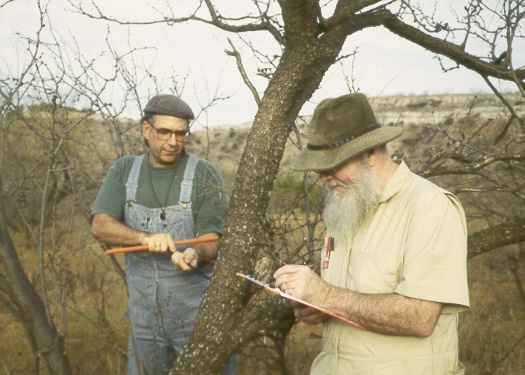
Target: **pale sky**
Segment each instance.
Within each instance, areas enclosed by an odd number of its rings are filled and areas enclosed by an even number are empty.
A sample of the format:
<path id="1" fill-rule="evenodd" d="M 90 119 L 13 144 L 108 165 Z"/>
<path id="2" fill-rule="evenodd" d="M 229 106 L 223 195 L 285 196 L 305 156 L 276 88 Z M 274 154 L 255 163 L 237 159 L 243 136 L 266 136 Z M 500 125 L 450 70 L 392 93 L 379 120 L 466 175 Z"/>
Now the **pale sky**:
<path id="1" fill-rule="evenodd" d="M 71 47 L 76 44 L 85 56 L 96 56 L 102 53 L 109 54 L 105 36 L 110 32 L 110 42 L 114 49 L 121 52 L 127 51 L 128 45 L 139 48 L 150 47 L 134 54 L 134 61 L 138 68 L 138 76 L 144 78 L 145 72 L 155 77 L 164 91 L 173 86 L 169 77 L 174 76 L 179 83 L 186 79 L 182 96 L 196 112 L 216 93 L 229 98 L 218 102 L 199 121 L 211 125 L 234 125 L 253 120 L 256 112 L 256 105 L 250 92 L 243 82 L 237 69 L 235 60 L 223 51 L 230 48 L 228 37 L 243 55 L 246 69 L 262 97 L 266 81 L 256 75 L 256 62 L 248 48 L 234 35 L 197 23 L 182 24 L 171 27 L 165 25 L 128 27 L 85 18 L 74 13 L 66 0 L 47 0 L 50 19 L 45 23 L 52 25 L 55 35 L 60 35 L 63 44 Z M 325 76 L 323 84 L 301 111 L 303 115 L 311 114 L 315 106 L 321 99 L 346 94 L 347 88 L 343 73 L 354 76 L 354 88 L 372 97 L 380 95 L 409 95 L 489 92 L 485 82 L 476 74 L 462 68 L 443 73 L 438 61 L 433 54 L 394 35 L 382 28 L 368 29 L 350 37 L 345 46 L 346 54 L 358 48 L 358 55 L 332 67 Z M 38 25 L 38 11 L 34 0 L 15 0 L 0 10 L 0 74 L 17 72 L 27 59 L 25 52 L 27 46 L 17 33 L 33 38 Z M 141 0 L 100 1 L 111 14 L 131 20 L 159 19 L 158 14 L 151 8 L 150 4 L 164 10 L 165 2 L 161 0 L 151 0 L 147 2 Z M 273 53 L 278 51 L 277 44 L 265 34 L 251 34 L 250 39 L 260 47 Z M 154 89 L 149 79 L 143 79 L 139 87 L 144 105 Z M 176 6 L 177 15 L 196 2 L 191 0 L 170 1 Z M 521 65 L 525 65 L 525 48 L 514 49 L 514 62 L 521 59 Z M 234 2 L 224 0 L 217 3 L 221 6 L 236 6 L 235 11 L 239 11 L 245 1 Z M 100 59 L 98 63 L 101 71 L 113 69 L 108 60 Z M 140 114 L 137 108 L 130 105 L 127 115 L 132 118 L 139 118 Z M 119 100 L 119 87 L 115 86 L 108 95 L 110 100 Z M 52 40 L 47 26 L 44 33 L 44 40 Z M 454 65 L 448 61 L 449 68 Z"/>

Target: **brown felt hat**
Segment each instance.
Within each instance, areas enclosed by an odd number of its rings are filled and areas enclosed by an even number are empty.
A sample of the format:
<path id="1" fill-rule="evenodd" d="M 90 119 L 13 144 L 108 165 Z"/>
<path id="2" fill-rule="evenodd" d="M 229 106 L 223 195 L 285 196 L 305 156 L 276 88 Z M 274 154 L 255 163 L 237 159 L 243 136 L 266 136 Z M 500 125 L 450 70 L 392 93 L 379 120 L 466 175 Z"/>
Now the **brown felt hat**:
<path id="1" fill-rule="evenodd" d="M 155 114 L 172 116 L 184 119 L 191 120 L 195 118 L 193 112 L 187 103 L 186 103 L 181 99 L 173 95 L 167 94 L 160 94 L 162 95 L 157 95 L 151 98 L 144 109 L 144 115 L 153 115 Z"/>
<path id="2" fill-rule="evenodd" d="M 309 141 L 307 145 L 297 156 L 292 168 L 299 171 L 322 171 L 334 168 L 346 161 L 367 151 L 387 143 L 400 136 L 404 129 L 395 127 L 381 127 L 377 122 L 371 107 L 365 95 L 360 93 L 352 93 L 340 97 L 325 99 L 320 102 L 315 109 L 313 116 L 308 128 L 309 136 Z"/>

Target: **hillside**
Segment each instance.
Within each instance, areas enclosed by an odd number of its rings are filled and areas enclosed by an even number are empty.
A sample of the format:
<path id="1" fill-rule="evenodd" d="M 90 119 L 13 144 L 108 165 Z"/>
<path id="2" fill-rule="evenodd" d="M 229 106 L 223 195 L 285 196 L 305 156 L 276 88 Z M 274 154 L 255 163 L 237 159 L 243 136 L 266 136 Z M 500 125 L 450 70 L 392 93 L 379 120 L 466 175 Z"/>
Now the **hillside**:
<path id="1" fill-rule="evenodd" d="M 101 244 L 92 238 L 88 220 L 94 200 L 109 168 L 119 156 L 146 152 L 137 120 L 91 114 L 71 109 L 33 106 L 24 109 L 24 120 L 16 113 L 8 113 L 3 119 L 5 128 L 3 169 L 4 206 L 15 248 L 26 273 L 39 293 L 45 282 L 49 305 L 60 332 L 65 332 L 68 353 L 76 374 L 116 374 L 125 372 L 129 325 L 124 316 L 127 300 L 122 273 L 123 257 L 117 257 L 115 263 L 101 251 Z M 458 196 L 465 208 L 470 234 L 525 217 L 524 192 L 525 163 L 523 157 L 525 133 L 517 120 L 508 126 L 508 111 L 494 95 L 380 96 L 371 100 L 379 124 L 404 127 L 404 135 L 389 145 L 393 155 L 406 161 L 412 170 L 423 175 L 429 171 L 439 172 L 425 176 Z M 468 260 L 471 308 L 460 316 L 460 355 L 470 374 L 525 374 L 524 321 L 525 246 L 519 244 L 499 248 Z M 270 202 L 265 228 L 269 228 L 269 247 L 262 250 L 253 273 L 268 281 L 276 265 L 268 254 L 292 264 L 307 258 L 313 268 L 318 266 L 319 246 L 325 234 L 318 215 L 306 246 L 304 222 L 321 206 L 316 174 L 309 175 L 306 184 L 310 189 L 307 212 L 304 196 L 303 173 L 291 173 L 291 164 L 298 151 L 296 133 L 292 131 Z M 296 324 L 287 339 L 284 356 L 272 345 L 276 343 L 265 336 L 244 348 L 238 356 L 238 374 L 277 375 L 279 366 L 286 362 L 289 374 L 304 375 L 318 351 L 321 340 L 321 327 Z M 230 193 L 251 124 L 211 127 L 194 132 L 187 145 L 189 152 L 210 160 L 219 168 Z M 9 316 L 4 308 L 0 308 L 0 359 L 5 373 L 18 371 L 34 361 L 32 350 L 18 321 Z M 307 124 L 312 116 L 303 116 L 296 123 L 302 146 L 307 144 Z M 518 95 L 508 95 L 507 99 L 521 117 L 525 116 L 525 104 Z"/>
<path id="2" fill-rule="evenodd" d="M 391 150 L 396 154 L 407 156 L 405 151 L 400 147 L 414 142 L 427 132 L 429 128 L 449 126 L 455 123 L 464 121 L 466 116 L 486 122 L 507 119 L 508 111 L 498 98 L 494 95 L 488 94 L 457 94 L 455 95 L 387 96 L 369 99 L 373 108 L 377 119 L 380 124 L 390 126 L 401 126 L 405 128 L 404 134 L 397 140 L 391 143 Z M 208 159 L 217 165 L 222 173 L 229 188 L 231 189 L 239 160 L 250 129 L 251 122 L 239 125 L 210 127 L 206 129 L 195 132 L 188 148 L 191 152 Z M 280 173 L 287 173 L 297 152 L 295 133 L 291 133 L 281 164 Z M 297 120 L 296 124 L 302 136 L 302 144 L 307 145 L 307 125 L 312 116 L 305 116 Z M 512 94 L 506 96 L 509 103 L 519 109 L 521 114 L 525 115 L 525 103 L 520 95 Z"/>

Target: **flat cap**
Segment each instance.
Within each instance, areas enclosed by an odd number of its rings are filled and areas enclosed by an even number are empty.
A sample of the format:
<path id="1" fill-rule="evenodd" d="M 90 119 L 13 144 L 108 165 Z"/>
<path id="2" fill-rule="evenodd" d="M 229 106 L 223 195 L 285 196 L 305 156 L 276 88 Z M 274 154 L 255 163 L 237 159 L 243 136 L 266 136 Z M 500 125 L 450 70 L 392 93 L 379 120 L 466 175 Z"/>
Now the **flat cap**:
<path id="1" fill-rule="evenodd" d="M 189 120 L 195 119 L 193 112 L 187 103 L 186 103 L 181 99 L 173 95 L 167 94 L 160 94 L 162 95 L 157 95 L 151 98 L 144 109 L 144 115 L 158 114 L 172 116 Z"/>

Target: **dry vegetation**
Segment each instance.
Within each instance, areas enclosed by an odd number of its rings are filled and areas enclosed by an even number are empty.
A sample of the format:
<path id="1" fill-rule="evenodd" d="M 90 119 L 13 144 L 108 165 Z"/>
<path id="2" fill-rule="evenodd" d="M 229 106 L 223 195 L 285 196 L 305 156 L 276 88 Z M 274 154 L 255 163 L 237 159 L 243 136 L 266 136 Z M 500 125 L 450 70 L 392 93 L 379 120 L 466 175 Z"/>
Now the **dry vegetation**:
<path id="1" fill-rule="evenodd" d="M 58 265 L 57 269 L 44 271 L 57 279 L 46 278 L 53 318 L 59 329 L 67 334 L 66 346 L 75 374 L 125 374 L 125 365 L 128 325 L 124 318 L 126 303 L 125 284 L 108 256 L 103 255 L 102 246 L 91 239 L 86 213 L 77 207 L 91 206 L 104 174 L 115 158 L 124 153 L 138 153 L 144 150 L 133 122 L 110 124 L 92 118 L 88 125 L 74 130 L 69 137 L 76 140 L 67 151 L 68 158 L 83 172 L 75 176 L 88 192 L 89 199 L 80 202 L 74 194 L 55 198 L 48 212 L 56 224 L 44 229 L 48 247 L 43 254 L 46 259 L 55 258 L 45 266 Z M 471 309 L 462 315 L 460 323 L 461 357 L 470 374 L 525 374 L 525 302 L 516 282 L 525 276 L 524 247 L 510 246 L 468 260 Z M 394 155 L 405 160 L 415 172 L 424 174 L 432 162 L 447 163 L 434 158 L 441 151 L 453 156 L 454 147 L 466 144 L 470 147 L 498 147 L 486 145 L 504 126 L 504 108 L 493 95 L 453 95 L 445 96 L 388 97 L 373 100 L 379 123 L 405 127 L 405 135 L 390 146 Z M 32 282 L 41 292 L 40 265 L 36 242 L 32 231 L 38 220 L 31 215 L 32 209 L 42 203 L 33 191 L 40 188 L 36 177 L 26 170 L 27 165 L 34 166 L 42 152 L 27 130 L 15 122 L 7 132 L 6 147 L 10 156 L 3 165 L 10 174 L 4 181 L 15 245 Z M 320 346 L 321 327 L 309 327 L 299 324 L 292 328 L 285 345 L 284 337 L 275 336 L 258 339 L 238 355 L 238 374 L 280 374 L 285 363 L 289 374 L 306 374 Z M 302 174 L 290 173 L 290 163 L 297 151 L 297 138 L 291 134 L 272 197 L 271 220 L 276 252 L 299 245 L 305 234 L 298 229 L 312 214 L 306 216 L 302 200 Z M 238 162 L 250 128 L 245 125 L 197 130 L 187 148 L 193 153 L 211 160 L 223 174 L 228 190 L 232 189 Z M 487 187 L 487 181 L 479 176 L 469 176 L 468 185 L 465 176 L 432 176 L 434 181 L 457 194 L 466 206 L 470 231 L 482 230 L 486 223 L 496 219 L 509 204 L 498 191 L 490 195 L 474 194 L 466 188 L 479 180 L 479 188 Z M 21 326 L 0 308 L 0 373 L 33 374 L 34 359 Z M 266 276 L 276 265 L 274 259 L 262 253 L 258 269 L 259 276 Z M 57 187 L 71 182 L 64 171 L 54 182 L 57 191 L 68 191 Z M 522 140 L 524 136 L 517 126 L 511 128 L 506 138 Z M 304 145 L 307 118 L 296 122 Z M 318 205 L 315 175 L 307 185 L 313 189 L 314 204 Z M 33 117 L 41 126 L 47 122 L 42 112 L 36 111 Z M 20 139 L 28 140 L 23 150 L 18 147 Z M 519 104 L 519 96 L 510 96 L 513 105 Z M 65 206 L 69 210 L 56 210 L 58 204 Z M 122 149 L 109 146 L 116 143 L 123 144 Z M 110 137 L 112 142 L 100 142 L 105 137 Z M 512 142 L 506 142 L 509 148 L 517 146 Z M 286 259 L 286 254 L 280 253 L 281 258 Z"/>

